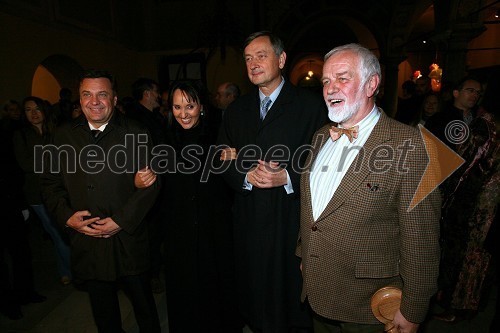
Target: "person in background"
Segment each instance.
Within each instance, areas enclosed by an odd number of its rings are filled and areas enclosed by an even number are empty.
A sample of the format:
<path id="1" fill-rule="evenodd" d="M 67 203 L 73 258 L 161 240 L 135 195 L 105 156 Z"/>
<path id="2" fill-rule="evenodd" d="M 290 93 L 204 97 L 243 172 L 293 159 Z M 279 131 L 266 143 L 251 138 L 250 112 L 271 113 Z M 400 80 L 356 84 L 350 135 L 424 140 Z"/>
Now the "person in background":
<path id="1" fill-rule="evenodd" d="M 316 132 L 301 180 L 301 225 L 297 251 L 302 260 L 301 264 L 303 279 L 302 300 L 308 303 L 312 309 L 315 332 L 380 333 L 385 329 L 372 312 L 371 297 L 381 288 L 390 286 L 399 287 L 402 291 L 400 308 L 395 312 L 393 323 L 397 332 L 415 333 L 427 315 L 430 300 L 436 291 L 439 266 L 439 238 L 440 194 L 436 189 L 412 208 L 411 203 L 429 160 L 424 143 L 418 130 L 393 120 L 374 104 L 381 79 L 380 63 L 372 52 L 359 44 L 347 44 L 335 48 L 326 54 L 323 69 L 323 97 L 329 111 L 329 117 L 333 124 L 326 125 Z"/>
<path id="2" fill-rule="evenodd" d="M 458 82 L 453 91 L 453 103 L 443 107 L 443 111 L 435 114 L 426 121 L 425 127 L 438 138 L 455 151 L 460 143 L 460 135 L 455 139 L 455 133 L 468 133 L 463 131 L 477 116 L 477 107 L 482 91 L 482 87 L 479 80 L 468 75 Z"/>
<path id="3" fill-rule="evenodd" d="M 472 318 L 485 306 L 487 300 L 485 296 L 492 286 L 491 277 L 494 267 L 492 257 L 498 260 L 498 231 L 495 233 L 500 201 L 500 149 L 497 133 L 500 105 L 498 101 L 498 77 L 492 76 L 481 104 L 481 112 L 477 112 L 467 129 L 468 135 L 454 145 L 456 151 L 466 162 L 442 184 L 443 199 L 441 235 L 442 253 L 439 281 L 439 291 L 435 300 L 445 311 L 434 315 L 435 319 L 451 323 Z M 458 103 L 456 113 L 460 110 L 464 111 L 463 106 L 474 107 L 480 86 L 477 81 L 466 79 L 461 90 L 454 90 L 454 96 Z M 498 313 L 493 321 L 498 324 Z M 499 330 L 497 325 L 495 332 Z"/>
<path id="4" fill-rule="evenodd" d="M 57 265 L 61 283 L 66 286 L 71 282 L 72 276 L 70 266 L 70 249 L 65 236 L 50 217 L 42 200 L 40 182 L 40 174 L 35 172 L 35 146 L 48 144 L 55 128 L 55 124 L 50 121 L 48 106 L 42 99 L 34 96 L 28 96 L 23 101 L 24 115 L 20 118 L 24 120 L 25 126 L 14 134 L 13 142 L 17 161 L 24 172 L 24 194 L 27 202 L 35 213 L 40 221 L 44 229 L 53 241 L 57 261 Z"/>
<path id="5" fill-rule="evenodd" d="M 295 152 L 309 143 L 314 132 L 326 122 L 326 109 L 319 96 L 313 92 L 294 86 L 281 75 L 287 58 L 283 42 L 275 35 L 266 31 L 252 33 L 244 42 L 244 55 L 248 77 L 255 87 L 249 94 L 241 96 L 228 106 L 221 126 L 218 143 L 233 149 L 238 158 L 223 162 L 227 164 L 223 176 L 235 193 L 233 210 L 236 269 L 240 311 L 250 328 L 255 332 L 273 333 L 310 332 L 311 320 L 307 307 L 301 305 L 300 298 L 301 277 L 298 258 L 294 254 L 299 225 L 299 168 L 305 160 L 305 155 Z"/>
<path id="6" fill-rule="evenodd" d="M 159 189 L 156 183 L 145 189 L 136 189 L 134 181 L 136 173 L 148 165 L 149 154 L 144 153 L 151 149 L 151 140 L 145 127 L 115 110 L 117 99 L 115 79 L 109 72 L 98 70 L 85 70 L 79 80 L 79 92 L 83 115 L 57 128 L 53 136 L 52 146 L 46 147 L 45 158 L 41 180 L 43 198 L 48 210 L 55 216 L 59 225 L 66 228 L 70 238 L 73 276 L 83 281 L 89 294 L 93 316 L 99 332 L 123 332 L 117 292 L 118 286 L 123 286 L 128 294 L 140 332 L 160 333 L 160 326 L 155 302 L 150 285 L 150 261 L 148 229 L 144 218 L 154 203 Z M 59 149 L 67 149 L 68 154 L 58 154 Z"/>
<path id="7" fill-rule="evenodd" d="M 417 78 L 414 83 L 411 81 L 405 81 L 403 84 L 403 98 L 398 100 L 398 105 L 396 114 L 395 119 L 405 124 L 410 124 L 417 117 L 423 102 L 424 97 L 431 92 L 430 78 L 426 76 L 422 76 Z"/>
<path id="8" fill-rule="evenodd" d="M 240 91 L 239 87 L 235 84 L 231 82 L 224 82 L 217 87 L 217 91 L 214 98 L 216 106 L 218 109 L 222 110 L 222 115 L 229 105 L 240 96 Z"/>
<path id="9" fill-rule="evenodd" d="M 61 88 L 59 92 L 59 97 L 61 98 L 57 102 L 52 105 L 52 113 L 51 117 L 53 117 L 53 121 L 55 121 L 57 125 L 71 120 L 72 112 L 72 91 L 68 88 Z"/>
<path id="10" fill-rule="evenodd" d="M 148 130 L 151 136 L 153 147 L 167 143 L 167 131 L 166 118 L 159 112 L 160 107 L 159 84 L 155 81 L 148 78 L 138 78 L 132 85 L 132 96 L 135 100 L 126 111 L 126 115 L 142 123 Z M 164 285 L 160 278 L 162 260 L 162 246 L 163 224 L 164 208 L 163 204 L 167 189 L 167 187 L 162 187 L 155 203 L 147 215 L 146 219 L 149 229 L 151 253 L 152 258 L 151 267 L 151 285 L 154 293 L 160 293 L 164 292 Z M 158 175 L 161 182 L 164 175 Z"/>
<path id="11" fill-rule="evenodd" d="M 3 105 L 4 115 L 0 120 L 0 130 L 5 133 L 11 137 L 15 131 L 21 128 L 22 124 L 20 119 L 21 115 L 21 106 L 18 101 L 13 100 L 9 100 Z"/>
<path id="12" fill-rule="evenodd" d="M 227 108 L 232 102 L 240 96 L 240 91 L 239 87 L 235 84 L 231 82 L 224 82 L 217 87 L 217 91 L 215 95 L 214 100 L 216 108 L 210 110 L 211 113 L 207 115 L 210 119 L 210 123 L 214 125 L 217 130 L 219 129 L 222 119 Z"/>
<path id="13" fill-rule="evenodd" d="M 22 189 L 24 178 L 23 172 L 16 161 L 11 134 L 3 129 L 0 133 L 0 207 L 2 214 L 0 225 L 2 229 L 0 233 L 0 312 L 12 320 L 17 320 L 23 317 L 21 306 L 31 303 L 41 303 L 47 299 L 35 291 L 34 276 L 31 251 L 28 237 L 29 229 L 26 221 L 29 217 L 29 213 Z"/>
<path id="14" fill-rule="evenodd" d="M 442 109 L 442 103 L 440 95 L 434 93 L 430 93 L 424 97 L 423 101 L 420 107 L 419 111 L 416 115 L 415 119 L 409 124 L 416 127 L 420 124 L 420 125 L 424 126 L 427 120 Z"/>

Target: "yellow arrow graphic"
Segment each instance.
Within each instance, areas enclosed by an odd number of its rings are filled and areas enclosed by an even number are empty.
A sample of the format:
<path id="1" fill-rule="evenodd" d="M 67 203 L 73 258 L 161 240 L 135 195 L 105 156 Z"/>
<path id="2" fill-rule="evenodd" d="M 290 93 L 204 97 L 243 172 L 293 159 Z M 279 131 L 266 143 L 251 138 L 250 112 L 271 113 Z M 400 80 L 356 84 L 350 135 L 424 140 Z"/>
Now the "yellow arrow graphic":
<path id="1" fill-rule="evenodd" d="M 464 163 L 465 161 L 462 157 L 455 152 L 423 126 L 419 125 L 420 132 L 424 141 L 425 146 L 429 160 L 428 164 L 416 191 L 409 206 L 408 211 L 412 210 L 416 206 Z"/>

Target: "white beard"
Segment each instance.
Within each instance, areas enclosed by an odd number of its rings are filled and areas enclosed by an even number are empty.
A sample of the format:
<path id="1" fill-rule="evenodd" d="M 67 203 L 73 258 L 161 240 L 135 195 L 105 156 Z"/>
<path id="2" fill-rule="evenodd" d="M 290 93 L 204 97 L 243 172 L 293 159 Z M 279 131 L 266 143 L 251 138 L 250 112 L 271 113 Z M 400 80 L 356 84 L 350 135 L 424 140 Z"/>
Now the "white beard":
<path id="1" fill-rule="evenodd" d="M 334 106 L 328 105 L 328 116 L 331 121 L 341 124 L 347 121 L 358 112 L 361 104 L 361 99 L 356 98 L 356 102 L 351 104 L 346 103 L 342 109 Z"/>
<path id="2" fill-rule="evenodd" d="M 328 111 L 328 117 L 334 122 L 338 124 L 344 123 L 350 119 L 360 110 L 363 99 L 363 94 L 365 93 L 364 84 L 360 84 L 355 96 L 353 103 L 349 103 L 345 100 L 343 108 L 339 108 L 327 103 Z"/>

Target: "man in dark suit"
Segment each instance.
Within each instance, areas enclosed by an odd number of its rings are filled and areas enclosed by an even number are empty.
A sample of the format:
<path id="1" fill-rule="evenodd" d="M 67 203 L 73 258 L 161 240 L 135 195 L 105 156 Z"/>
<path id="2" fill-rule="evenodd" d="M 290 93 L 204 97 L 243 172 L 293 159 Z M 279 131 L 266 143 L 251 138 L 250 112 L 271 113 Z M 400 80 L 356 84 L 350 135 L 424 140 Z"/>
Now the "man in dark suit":
<path id="1" fill-rule="evenodd" d="M 58 129 L 55 133 L 52 146 L 45 147 L 46 163 L 42 180 L 43 196 L 49 209 L 56 217 L 59 224 L 68 230 L 71 242 L 72 266 L 75 278 L 86 281 L 94 317 L 99 332 L 122 332 L 119 304 L 116 290 L 118 281 L 127 289 L 133 306 L 136 319 L 141 332 L 160 332 L 158 316 L 147 273 L 150 267 L 147 229 L 143 219 L 155 200 L 158 190 L 157 184 L 144 189 L 137 189 L 134 184 L 134 177 L 138 170 L 146 165 L 150 138 L 147 131 L 143 126 L 115 111 L 117 99 L 113 75 L 103 71 L 90 70 L 85 72 L 80 79 L 79 92 L 83 115 Z"/>
<path id="2" fill-rule="evenodd" d="M 301 178 L 301 225 L 297 253 L 302 259 L 303 288 L 302 299 L 307 301 L 312 309 L 315 332 L 380 332 L 384 329 L 370 309 L 371 296 L 379 289 L 387 285 L 402 288 L 401 306 L 395 314 L 393 322 L 398 332 L 415 333 L 426 316 L 430 299 L 436 291 L 439 261 L 439 233 L 440 199 L 436 189 L 415 206 L 410 206 L 429 160 L 419 131 L 390 118 L 377 108 L 374 101 L 379 88 L 381 73 L 379 62 L 372 52 L 357 44 L 348 44 L 334 49 L 326 55 L 323 70 L 323 95 L 329 111 L 329 118 L 339 126 L 326 125 L 315 134 L 306 169 Z"/>
<path id="3" fill-rule="evenodd" d="M 310 326 L 310 318 L 307 311 L 300 303 L 300 290 L 301 280 L 298 257 L 293 256 L 299 227 L 299 167 L 307 155 L 295 153 L 299 148 L 309 143 L 313 133 L 326 122 L 326 110 L 321 98 L 308 91 L 295 87 L 283 78 L 281 71 L 285 65 L 286 57 L 282 41 L 269 32 L 256 32 L 247 38 L 244 52 L 249 79 L 257 87 L 254 91 L 235 100 L 226 110 L 218 141 L 236 150 L 237 156 L 223 175 L 235 192 L 234 205 L 234 238 L 240 309 L 249 326 L 256 332 L 266 332 L 273 333 L 306 331 Z M 263 100 L 270 100 L 268 107 L 261 107 Z"/>
<path id="4" fill-rule="evenodd" d="M 159 84 L 151 78 L 138 78 L 132 85 L 132 95 L 135 101 L 127 107 L 126 115 L 142 123 L 149 131 L 153 145 L 155 146 L 167 144 L 167 119 L 160 111 L 160 105 Z M 149 212 L 146 218 L 149 230 L 150 240 L 151 266 L 151 285 L 154 293 L 160 293 L 164 292 L 164 284 L 160 277 L 160 273 L 163 260 L 162 257 L 162 245 L 165 232 L 163 227 L 164 225 L 164 219 L 167 214 L 165 211 L 165 205 L 166 189 L 164 186 L 160 191 L 155 203 Z M 157 177 L 163 178 L 164 174 Z"/>

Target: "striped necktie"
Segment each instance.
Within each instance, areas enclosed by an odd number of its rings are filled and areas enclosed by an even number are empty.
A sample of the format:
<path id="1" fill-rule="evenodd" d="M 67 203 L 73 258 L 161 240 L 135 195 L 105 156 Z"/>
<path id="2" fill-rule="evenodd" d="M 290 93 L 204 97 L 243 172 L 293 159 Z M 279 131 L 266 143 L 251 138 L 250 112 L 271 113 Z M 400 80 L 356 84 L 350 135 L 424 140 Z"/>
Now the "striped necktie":
<path id="1" fill-rule="evenodd" d="M 268 98 L 267 96 L 261 101 L 260 116 L 260 117 L 262 121 L 265 117 L 272 102 L 272 101 L 269 96 Z"/>

